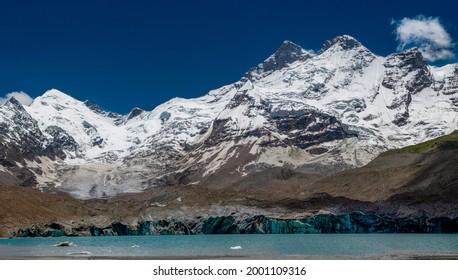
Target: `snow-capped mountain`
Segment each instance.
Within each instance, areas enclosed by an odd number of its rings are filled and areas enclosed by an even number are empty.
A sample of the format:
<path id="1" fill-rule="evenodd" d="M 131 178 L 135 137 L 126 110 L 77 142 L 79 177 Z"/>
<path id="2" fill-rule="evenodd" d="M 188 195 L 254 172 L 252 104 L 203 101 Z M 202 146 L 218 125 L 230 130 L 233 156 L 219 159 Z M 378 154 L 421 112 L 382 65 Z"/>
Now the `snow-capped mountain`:
<path id="1" fill-rule="evenodd" d="M 275 53 L 256 67 L 251 69 L 237 82 L 212 91 L 202 97 L 191 99 L 175 98 L 148 112 L 135 108 L 126 116 L 102 111 L 97 105 L 79 101 L 57 90 L 51 90 L 39 97 L 29 106 L 23 106 L 13 99 L 0 107 L 0 174 L 12 183 L 62 190 L 80 198 L 113 196 L 119 193 L 142 191 L 147 188 L 172 184 L 196 184 L 212 187 L 228 186 L 249 175 L 273 167 L 286 167 L 302 172 L 328 174 L 345 169 L 364 165 L 385 150 L 414 144 L 449 133 L 458 128 L 458 64 L 453 64 L 439 68 L 428 65 L 418 49 L 413 49 L 386 57 L 378 57 L 353 38 L 345 35 L 326 42 L 320 52 L 307 51 L 286 40 Z"/>

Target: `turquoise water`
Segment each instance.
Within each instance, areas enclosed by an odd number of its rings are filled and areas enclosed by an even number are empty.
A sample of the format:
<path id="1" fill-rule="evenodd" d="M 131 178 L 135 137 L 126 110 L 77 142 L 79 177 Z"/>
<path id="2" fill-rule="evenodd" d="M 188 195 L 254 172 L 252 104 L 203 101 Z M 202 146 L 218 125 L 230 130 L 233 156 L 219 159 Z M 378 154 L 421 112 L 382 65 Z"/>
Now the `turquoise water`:
<path id="1" fill-rule="evenodd" d="M 355 258 L 361 259 L 368 258 L 406 258 L 416 256 L 447 255 L 458 255 L 458 234 L 312 234 L 308 235 L 182 235 L 160 236 L 128 236 L 82 237 L 36 238 L 6 239 L 0 239 L 0 258 L 26 258 L 45 257 L 58 258 L 62 257 L 85 258 L 163 258 L 217 258 L 221 257 L 238 258 L 305 258 L 312 259 Z M 75 246 L 65 247 L 52 246 L 62 241 L 71 241 Z M 230 247 L 241 246 L 238 250 Z"/>

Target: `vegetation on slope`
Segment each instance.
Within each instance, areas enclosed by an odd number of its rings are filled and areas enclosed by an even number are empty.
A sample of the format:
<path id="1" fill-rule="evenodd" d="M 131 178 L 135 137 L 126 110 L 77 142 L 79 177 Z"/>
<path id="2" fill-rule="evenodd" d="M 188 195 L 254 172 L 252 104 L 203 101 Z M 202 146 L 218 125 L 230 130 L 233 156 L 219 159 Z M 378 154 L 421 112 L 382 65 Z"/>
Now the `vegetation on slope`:
<path id="1" fill-rule="evenodd" d="M 424 142 L 420 143 L 416 145 L 409 146 L 398 149 L 390 150 L 384 153 L 386 155 L 392 154 L 413 153 L 425 153 L 435 149 L 443 149 L 458 148 L 458 129 L 450 134 L 440 137 Z"/>

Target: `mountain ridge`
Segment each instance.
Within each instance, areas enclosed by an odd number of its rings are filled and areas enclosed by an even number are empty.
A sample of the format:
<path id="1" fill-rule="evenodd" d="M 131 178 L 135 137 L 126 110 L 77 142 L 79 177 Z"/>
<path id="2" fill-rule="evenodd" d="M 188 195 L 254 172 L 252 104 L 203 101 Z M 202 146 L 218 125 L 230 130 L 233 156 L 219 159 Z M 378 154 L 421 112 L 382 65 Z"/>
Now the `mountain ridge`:
<path id="1" fill-rule="evenodd" d="M 2 165 L 0 172 L 6 173 L 14 181 L 16 169 L 21 168 L 29 172 L 30 181 L 16 180 L 17 184 L 36 186 L 44 190 L 58 189 L 79 198 L 94 198 L 109 197 L 128 192 L 140 192 L 152 187 L 179 184 L 194 184 L 208 186 L 213 184 L 232 185 L 250 174 L 273 168 L 286 167 L 303 173 L 328 175 L 345 169 L 363 166 L 383 151 L 418 143 L 457 130 L 458 65 L 448 65 L 440 68 L 429 66 L 418 50 L 413 49 L 384 58 L 375 55 L 351 36 L 344 35 L 327 42 L 318 53 L 307 51 L 289 41 L 283 42 L 277 51 L 262 63 L 248 71 L 239 81 L 212 91 L 201 97 L 190 99 L 175 98 L 148 112 L 135 107 L 128 115 L 105 112 L 95 104 L 79 101 L 57 90 L 50 90 L 23 109 L 34 119 L 39 129 L 34 132 L 49 147 L 49 154 L 41 152 L 38 143 L 30 143 L 30 150 L 36 152 L 27 164 L 9 161 L 11 166 Z M 4 116 L 0 121 L 8 126 L 13 121 Z M 0 111 L 5 116 L 9 115 L 6 106 L 1 106 Z M 3 135 L 2 142 L 11 140 Z"/>

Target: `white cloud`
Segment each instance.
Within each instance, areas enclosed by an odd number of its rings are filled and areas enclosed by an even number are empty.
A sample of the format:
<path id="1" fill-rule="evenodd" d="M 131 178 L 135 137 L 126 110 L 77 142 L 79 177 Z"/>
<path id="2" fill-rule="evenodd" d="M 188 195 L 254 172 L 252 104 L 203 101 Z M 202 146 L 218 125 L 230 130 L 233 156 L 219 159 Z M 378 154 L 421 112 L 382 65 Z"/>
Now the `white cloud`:
<path id="1" fill-rule="evenodd" d="M 454 56 L 453 50 L 455 45 L 452 41 L 452 39 L 437 17 L 427 17 L 420 15 L 414 18 L 406 18 L 396 21 L 392 20 L 392 24 L 396 26 L 395 33 L 399 42 L 398 49 L 399 51 L 403 50 L 407 47 L 417 46 L 425 58 L 431 62 L 453 58 Z"/>
<path id="2" fill-rule="evenodd" d="M 12 97 L 13 97 L 17 100 L 23 105 L 28 106 L 33 102 L 33 98 L 32 98 L 27 94 L 24 92 L 20 91 L 18 92 L 12 92 L 5 95 L 7 96 L 3 97 L 0 97 L 0 105 L 2 105 L 6 102 Z"/>

